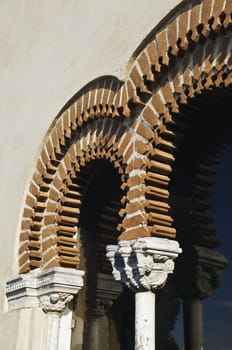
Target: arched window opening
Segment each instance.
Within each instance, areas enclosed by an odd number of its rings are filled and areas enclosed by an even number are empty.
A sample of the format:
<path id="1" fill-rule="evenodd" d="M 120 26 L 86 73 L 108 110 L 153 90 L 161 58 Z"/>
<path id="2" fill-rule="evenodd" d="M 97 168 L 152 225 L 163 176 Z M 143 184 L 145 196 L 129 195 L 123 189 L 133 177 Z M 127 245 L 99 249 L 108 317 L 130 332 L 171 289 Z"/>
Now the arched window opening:
<path id="1" fill-rule="evenodd" d="M 121 285 L 113 280 L 112 273 L 112 268 L 106 257 L 106 245 L 112 244 L 116 244 L 118 235 L 117 226 L 120 222 L 121 218 L 119 214 L 121 207 L 121 201 L 123 194 L 121 188 L 121 177 L 111 164 L 103 159 L 99 159 L 89 163 L 84 167 L 80 169 L 80 178 L 82 182 L 85 180 L 84 173 L 88 179 L 91 174 L 91 180 L 84 185 L 84 191 L 82 205 L 80 209 L 80 268 L 85 271 L 85 286 L 78 296 L 77 304 L 75 308 L 76 317 L 78 325 L 73 331 L 73 346 L 79 341 L 83 342 L 83 349 L 87 350 L 96 349 L 110 349 L 117 344 L 118 349 L 131 349 L 128 345 L 129 341 L 133 341 L 133 333 L 125 338 L 125 333 L 133 327 L 133 299 L 130 292 L 126 292 L 122 293 Z M 131 327 L 120 327 L 131 317 Z"/>
<path id="2" fill-rule="evenodd" d="M 231 94 L 230 90 L 215 90 L 211 92 L 205 92 L 180 109 L 180 116 L 187 116 L 189 120 L 184 133 L 184 137 L 177 140 L 177 151 L 170 186 L 170 200 L 177 233 L 177 238 L 183 250 L 183 254 L 176 260 L 176 271 L 174 284 L 179 296 L 183 301 L 183 305 L 185 336 L 185 347 L 188 348 L 188 338 L 190 337 L 192 316 L 197 309 L 196 315 L 202 323 L 202 305 L 196 301 L 206 299 L 206 305 L 210 302 L 214 289 L 219 287 L 222 272 L 228 261 L 219 253 L 221 243 L 223 239 L 222 230 L 217 224 L 217 208 L 219 204 L 215 196 L 215 189 L 214 182 L 218 180 L 217 170 L 222 162 L 227 145 L 231 144 L 232 122 L 229 114 L 230 108 Z M 208 328 L 209 314 L 208 310 L 204 317 L 204 328 Z M 199 337 L 203 339 L 203 323 L 201 328 Z M 205 345 L 209 346 L 207 335 Z M 227 257 L 226 251 L 221 252 Z M 223 204 L 223 197 L 219 199 Z"/>
<path id="3" fill-rule="evenodd" d="M 215 226 L 217 230 L 217 235 L 220 240 L 220 244 L 219 251 L 228 258 L 229 264 L 225 270 L 220 287 L 216 290 L 212 298 L 206 299 L 204 303 L 204 321 L 205 326 L 204 330 L 206 349 L 212 349 L 213 347 L 217 350 L 219 350 L 223 347 L 228 348 L 231 346 L 231 342 L 229 341 L 231 332 L 231 312 L 232 304 L 231 300 L 232 286 L 231 281 L 232 271 L 231 236 L 232 229 L 231 218 L 231 206 L 232 186 L 231 182 L 232 174 L 232 140 L 230 140 L 230 144 L 225 148 L 225 151 L 221 158 L 221 162 L 217 165 L 214 181 L 212 200 L 213 205 L 211 211 L 211 212 L 215 219 Z M 221 335 L 219 340 L 218 333 L 219 331 Z"/>

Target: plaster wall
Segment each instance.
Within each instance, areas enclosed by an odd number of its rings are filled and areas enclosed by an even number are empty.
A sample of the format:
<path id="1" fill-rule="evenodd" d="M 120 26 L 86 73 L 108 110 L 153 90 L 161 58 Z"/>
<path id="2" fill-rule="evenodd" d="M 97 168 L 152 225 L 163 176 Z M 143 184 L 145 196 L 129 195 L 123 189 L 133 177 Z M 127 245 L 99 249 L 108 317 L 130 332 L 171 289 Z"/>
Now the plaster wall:
<path id="1" fill-rule="evenodd" d="M 1 290 L 0 295 L 0 343 L 2 349 L 38 349 L 28 341 L 24 344 L 23 337 L 27 336 L 43 319 L 42 313 L 38 312 L 34 314 L 27 310 L 8 313 L 4 292 L 6 279 L 18 274 L 17 257 L 17 247 L 21 212 L 23 208 L 25 191 L 42 141 L 54 118 L 69 99 L 88 82 L 102 75 L 113 75 L 123 80 L 127 72 L 129 60 L 133 52 L 146 36 L 180 1 L 176 0 L 159 1 L 155 0 L 116 0 L 67 0 L 2 0 L 0 15 L 0 125 L 0 159 L 1 163 L 0 184 L 0 230 L 1 234 L 0 271 Z M 20 320 L 31 319 L 30 326 L 20 327 Z"/>

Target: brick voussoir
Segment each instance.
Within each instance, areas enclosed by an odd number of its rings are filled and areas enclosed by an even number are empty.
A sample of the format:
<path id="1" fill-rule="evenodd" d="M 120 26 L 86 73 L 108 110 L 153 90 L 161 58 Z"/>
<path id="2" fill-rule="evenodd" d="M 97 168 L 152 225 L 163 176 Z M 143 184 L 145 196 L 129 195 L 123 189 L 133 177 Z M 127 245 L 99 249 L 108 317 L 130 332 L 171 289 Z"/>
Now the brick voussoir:
<path id="1" fill-rule="evenodd" d="M 166 29 L 164 29 L 156 35 L 157 49 L 157 50 L 159 54 L 159 61 L 162 61 L 162 65 L 166 65 L 167 66 L 169 65 L 169 61 L 168 52 L 169 44 L 167 40 Z"/>
<path id="2" fill-rule="evenodd" d="M 147 225 L 143 226 L 141 225 L 138 227 L 132 228 L 128 230 L 123 231 L 118 238 L 119 242 L 121 240 L 129 240 L 136 239 L 142 237 L 151 237 L 152 235 L 152 227 L 148 227 Z"/>

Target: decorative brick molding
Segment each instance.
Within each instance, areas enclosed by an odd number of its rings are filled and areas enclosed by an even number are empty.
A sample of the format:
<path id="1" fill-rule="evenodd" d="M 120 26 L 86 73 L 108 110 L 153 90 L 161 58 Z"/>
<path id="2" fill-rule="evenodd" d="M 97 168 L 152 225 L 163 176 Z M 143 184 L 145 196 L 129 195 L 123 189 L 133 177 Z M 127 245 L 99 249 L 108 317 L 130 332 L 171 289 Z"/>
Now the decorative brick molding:
<path id="1" fill-rule="evenodd" d="M 125 192 L 120 213 L 122 220 L 118 228 L 121 240 L 130 240 L 146 236 L 175 237 L 175 230 L 170 212 L 169 193 L 168 189 L 178 134 L 182 131 L 182 118 L 178 117 L 179 107 L 204 91 L 209 90 L 227 88 L 231 86 L 232 8 L 231 0 L 204 0 L 200 2 L 189 1 L 181 6 L 160 26 L 140 49 L 131 66 L 127 79 L 124 83 L 112 77 L 104 77 L 84 87 L 55 120 L 45 141 L 29 186 L 21 227 L 19 255 L 19 265 L 21 274 L 37 267 L 50 268 L 56 266 L 79 267 L 78 221 L 82 202 L 86 188 L 77 183 L 81 179 L 87 181 L 91 176 L 90 172 L 84 173 L 84 169 L 91 160 L 104 158 L 111 162 L 122 176 L 122 186 Z"/>
<path id="2" fill-rule="evenodd" d="M 34 270 L 26 274 L 20 275 L 14 278 L 12 278 L 7 282 L 6 293 L 8 300 L 9 309 L 13 310 L 26 307 L 30 308 L 36 306 L 40 306 L 46 312 L 62 312 L 66 306 L 79 291 L 83 285 L 83 278 L 84 272 L 79 270 L 67 269 L 61 267 L 57 267 L 42 271 L 39 269 Z"/>

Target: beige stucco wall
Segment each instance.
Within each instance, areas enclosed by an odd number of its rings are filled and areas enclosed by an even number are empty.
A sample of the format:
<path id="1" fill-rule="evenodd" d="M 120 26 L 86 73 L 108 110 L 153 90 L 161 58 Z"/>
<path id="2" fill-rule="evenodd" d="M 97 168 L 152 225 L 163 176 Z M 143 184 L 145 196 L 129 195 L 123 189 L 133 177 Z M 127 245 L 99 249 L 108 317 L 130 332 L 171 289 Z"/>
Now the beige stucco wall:
<path id="1" fill-rule="evenodd" d="M 0 306 L 0 343 L 2 349 L 32 349 L 26 346 L 20 345 L 20 340 L 15 346 L 15 339 L 11 335 L 22 331 L 18 325 L 18 312 L 6 313 L 6 306 L 4 294 L 5 282 L 7 278 L 17 274 L 17 256 L 18 226 L 20 222 L 20 212 L 23 206 L 23 199 L 38 151 L 44 137 L 52 121 L 64 104 L 84 85 L 90 81 L 102 75 L 114 75 L 122 79 L 126 73 L 126 69 L 128 61 L 133 52 L 145 37 L 158 23 L 168 13 L 181 1 L 177 0 L 166 0 L 162 1 L 152 0 L 87 0 L 1 0 L 0 22 L 0 118 L 1 122 L 0 133 L 0 157 L 1 163 L 0 181 L 0 231 L 1 235 L 0 256 L 0 277 L 1 283 Z M 33 349 L 38 349 L 34 344 Z"/>

